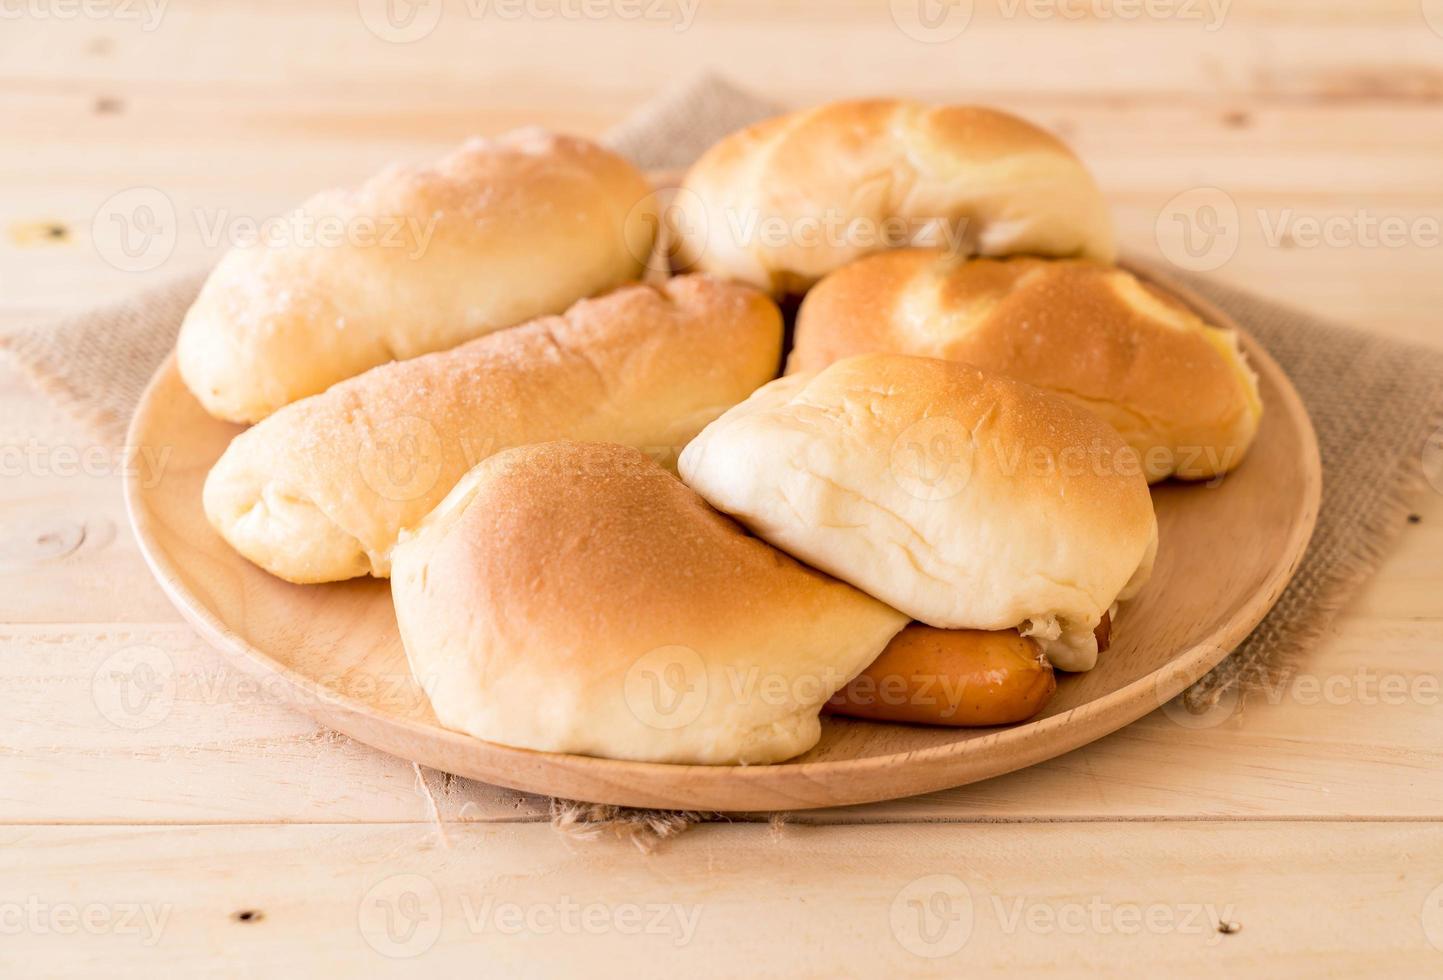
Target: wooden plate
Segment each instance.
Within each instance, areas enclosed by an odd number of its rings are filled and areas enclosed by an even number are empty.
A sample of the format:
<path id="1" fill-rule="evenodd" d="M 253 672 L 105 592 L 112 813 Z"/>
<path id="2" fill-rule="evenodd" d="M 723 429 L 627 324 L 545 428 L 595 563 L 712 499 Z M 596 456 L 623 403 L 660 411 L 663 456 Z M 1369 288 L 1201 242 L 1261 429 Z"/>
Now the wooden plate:
<path id="1" fill-rule="evenodd" d="M 147 561 L 170 598 L 205 639 L 255 671 L 324 724 L 388 752 L 434 768 L 522 790 L 584 800 L 640 806 L 744 811 L 815 808 L 901 797 L 980 780 L 1052 758 L 1115 731 L 1167 702 L 1233 650 L 1272 606 L 1301 560 L 1317 515 L 1322 477 L 1314 432 L 1296 392 L 1274 361 L 1246 335 L 1244 349 L 1260 375 L 1266 409 L 1259 437 L 1245 464 L 1215 487 L 1166 484 L 1153 489 L 1161 535 L 1156 573 L 1140 596 L 1125 606 L 1114 628 L 1115 644 L 1089 674 L 1065 676 L 1043 715 L 1027 724 L 997 729 L 955 730 L 824 718 L 822 741 L 811 753 L 774 766 L 714 767 L 637 763 L 528 751 L 489 743 L 441 728 L 407 668 L 385 582 L 368 579 L 322 586 L 295 586 L 269 576 L 233 552 L 209 526 L 200 505 L 203 478 L 240 427 L 210 419 L 182 385 L 172 356 L 153 379 L 132 422 L 129 445 L 168 455 L 158 480 L 139 467 L 126 481 L 127 510 Z M 1232 324 L 1228 316 L 1197 297 L 1168 286 L 1215 323 Z"/>

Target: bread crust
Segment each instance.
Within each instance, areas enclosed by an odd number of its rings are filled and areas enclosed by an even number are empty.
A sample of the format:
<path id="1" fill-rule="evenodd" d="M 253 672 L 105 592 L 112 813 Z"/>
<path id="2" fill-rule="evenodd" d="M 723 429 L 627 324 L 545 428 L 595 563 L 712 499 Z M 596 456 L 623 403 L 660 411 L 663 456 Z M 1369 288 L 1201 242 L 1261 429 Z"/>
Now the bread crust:
<path id="1" fill-rule="evenodd" d="M 253 422 L 292 402 L 382 363 L 444 349 L 541 315 L 559 313 L 576 300 L 611 289 L 639 275 L 651 247 L 657 216 L 645 177 L 622 158 L 590 141 L 531 129 L 492 139 L 473 139 L 428 167 L 391 167 L 353 190 L 332 190 L 314 196 L 279 222 L 276 240 L 230 249 L 210 275 L 182 324 L 177 347 L 181 378 L 210 414 L 229 421 Z"/>
<path id="2" fill-rule="evenodd" d="M 910 244 L 946 245 L 955 254 L 1081 256 L 1107 262 L 1114 258 L 1113 232 L 1105 201 L 1086 169 L 1058 139 L 1025 121 L 1000 111 L 972 106 L 930 106 L 906 100 L 865 100 L 833 103 L 771 119 L 732 134 L 709 149 L 688 171 L 670 213 L 679 269 L 700 269 L 756 285 L 777 294 L 799 294 L 830 271 L 873 251 Z"/>
<path id="3" fill-rule="evenodd" d="M 1142 459 L 1150 482 L 1170 477 L 1208 479 L 1228 472 L 1243 460 L 1256 434 L 1262 410 L 1256 377 L 1242 355 L 1235 332 L 1209 324 L 1181 302 L 1122 269 L 1079 260 L 1025 258 L 963 260 L 929 249 L 902 249 L 871 256 L 837 270 L 810 290 L 799 311 L 787 372 L 816 371 L 839 359 L 866 352 L 891 352 L 961 361 L 1051 390 L 1098 414 L 1118 431 Z"/>
<path id="4" fill-rule="evenodd" d="M 1116 600 L 1134 595 L 1150 573 L 1157 543 L 1157 524 L 1139 460 L 1108 424 L 1056 395 L 961 363 L 891 354 L 868 354 L 837 361 L 817 374 L 791 374 L 768 385 L 709 425 L 680 455 L 681 477 L 707 500 L 777 547 L 881 599 L 924 624 L 946 629 L 1002 630 L 1016 627 L 1038 640 L 1056 667 L 1088 670 L 1096 661 L 1095 627 Z"/>
<path id="5" fill-rule="evenodd" d="M 545 317 L 439 353 L 387 364 L 287 407 L 235 438 L 205 481 L 204 502 L 209 521 L 240 553 L 274 574 L 299 584 L 389 573 L 390 553 L 402 528 L 418 524 L 471 467 L 498 450 L 521 444 L 565 437 L 612 441 L 645 449 L 674 465 L 676 452 L 703 426 L 777 373 L 783 327 L 778 309 L 767 297 L 747 286 L 687 275 L 656 286 L 632 285 L 575 305 L 562 316 Z"/>
<path id="6" fill-rule="evenodd" d="M 820 736 L 819 711 L 826 698 L 874 659 L 907 619 L 895 610 L 787 556 L 745 532 L 643 453 L 615 445 L 555 442 L 508 449 L 480 464 L 397 550 L 392 587 L 400 629 L 414 674 L 427 691 L 441 724 L 481 738 L 530 749 L 659 762 L 750 765 L 784 760 L 812 748 Z"/>

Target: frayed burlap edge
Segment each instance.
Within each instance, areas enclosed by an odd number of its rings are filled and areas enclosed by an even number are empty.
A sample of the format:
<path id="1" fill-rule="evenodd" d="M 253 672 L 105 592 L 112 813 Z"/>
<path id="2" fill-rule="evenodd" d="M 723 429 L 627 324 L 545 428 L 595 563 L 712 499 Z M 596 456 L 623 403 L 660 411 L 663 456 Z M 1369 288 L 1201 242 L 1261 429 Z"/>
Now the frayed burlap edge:
<path id="1" fill-rule="evenodd" d="M 1236 711 L 1245 712 L 1249 695 L 1275 690 L 1297 673 L 1309 648 L 1325 635 L 1355 593 L 1374 575 L 1402 533 L 1418 499 L 1428 487 L 1423 461 L 1423 443 L 1421 439 L 1418 453 L 1400 458 L 1394 484 L 1384 491 L 1379 509 L 1361 519 L 1361 535 L 1351 546 L 1350 562 L 1334 562 L 1309 603 L 1314 615 L 1302 623 L 1293 621 L 1284 629 L 1269 629 L 1266 620 L 1235 650 L 1214 669 L 1187 689 L 1182 696 L 1188 711 L 1201 712 L 1213 707 L 1234 689 L 1243 694 Z M 1443 395 L 1435 394 L 1435 405 L 1423 414 L 1424 437 L 1443 428 Z M 1305 554 L 1299 569 L 1307 565 L 1309 555 Z"/>
<path id="2" fill-rule="evenodd" d="M 549 806 L 550 823 L 554 831 L 574 839 L 588 841 L 609 837 L 629 842 L 643 853 L 650 853 L 664 842 L 679 835 L 697 823 L 730 820 L 725 814 L 715 811 L 668 810 L 626 807 L 550 797 Z"/>

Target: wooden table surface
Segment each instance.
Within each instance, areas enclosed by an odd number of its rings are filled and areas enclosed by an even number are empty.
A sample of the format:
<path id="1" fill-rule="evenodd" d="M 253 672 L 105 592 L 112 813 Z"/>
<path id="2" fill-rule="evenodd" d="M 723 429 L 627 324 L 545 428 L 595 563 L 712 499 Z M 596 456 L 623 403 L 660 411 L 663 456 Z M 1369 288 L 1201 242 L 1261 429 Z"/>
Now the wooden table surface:
<path id="1" fill-rule="evenodd" d="M 0 974 L 90 973 L 276 975 L 294 972 L 515 974 L 526 967 L 600 975 L 660 972 L 796 974 L 1127 970 L 1140 973 L 1443 972 L 1443 483 L 1417 500 L 1417 521 L 1288 682 L 1211 716 L 1166 709 L 1068 757 L 978 785 L 894 803 L 698 827 L 647 855 L 618 840 L 577 841 L 552 831 L 544 800 L 423 770 L 322 729 L 247 682 L 184 626 L 148 575 L 125 523 L 114 461 L 6 365 L 0 374 L 0 858 Z M 916 9 L 904 2 L 473 0 L 469 4 L 384 0 L 5 1 L 0 18 L 0 328 L 127 293 L 169 273 L 211 262 L 236 221 L 263 218 L 320 187 L 352 181 L 395 159 L 425 159 L 467 136 L 530 122 L 599 133 L 659 89 L 706 68 L 794 103 L 878 92 L 991 103 L 1020 112 L 1064 135 L 1100 176 L 1129 249 L 1178 255 L 1177 194 L 1207 195 L 1236 236 L 1202 257 L 1220 277 L 1380 333 L 1443 345 L 1443 0 L 1321 4 L 1314 0 L 989 0 Z M 120 192 L 159 188 L 177 211 L 174 254 L 138 271 L 105 240 Z M 161 648 L 174 671 L 129 670 L 136 648 Z"/>

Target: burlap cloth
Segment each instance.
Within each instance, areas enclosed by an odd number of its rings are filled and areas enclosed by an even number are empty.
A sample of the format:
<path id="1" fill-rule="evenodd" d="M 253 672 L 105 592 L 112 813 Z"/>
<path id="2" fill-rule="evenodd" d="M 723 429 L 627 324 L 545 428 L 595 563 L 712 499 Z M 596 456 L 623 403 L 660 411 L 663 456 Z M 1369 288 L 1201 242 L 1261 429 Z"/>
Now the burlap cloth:
<path id="1" fill-rule="evenodd" d="M 1322 503 L 1316 531 L 1301 567 L 1275 607 L 1242 646 L 1187 693 L 1194 701 L 1207 701 L 1289 665 L 1326 626 L 1352 591 L 1374 571 L 1406 521 L 1410 499 L 1423 483 L 1425 450 L 1443 423 L 1443 354 L 1322 322 L 1310 315 L 1201 278 L 1167 271 L 1230 313 L 1266 347 L 1296 385 L 1317 430 L 1324 473 Z M 0 338 L 0 343 L 59 404 L 94 427 L 103 438 L 119 446 L 126 423 L 149 377 L 171 348 L 181 320 L 204 275 L 198 272 L 171 277 L 123 302 L 24 328 Z M 779 107 L 713 78 L 704 78 L 652 102 L 608 134 L 606 141 L 647 171 L 684 167 L 722 134 L 778 111 Z M 598 806 L 557 800 L 552 803 L 553 824 L 581 837 L 616 830 L 645 847 L 708 815 Z"/>

